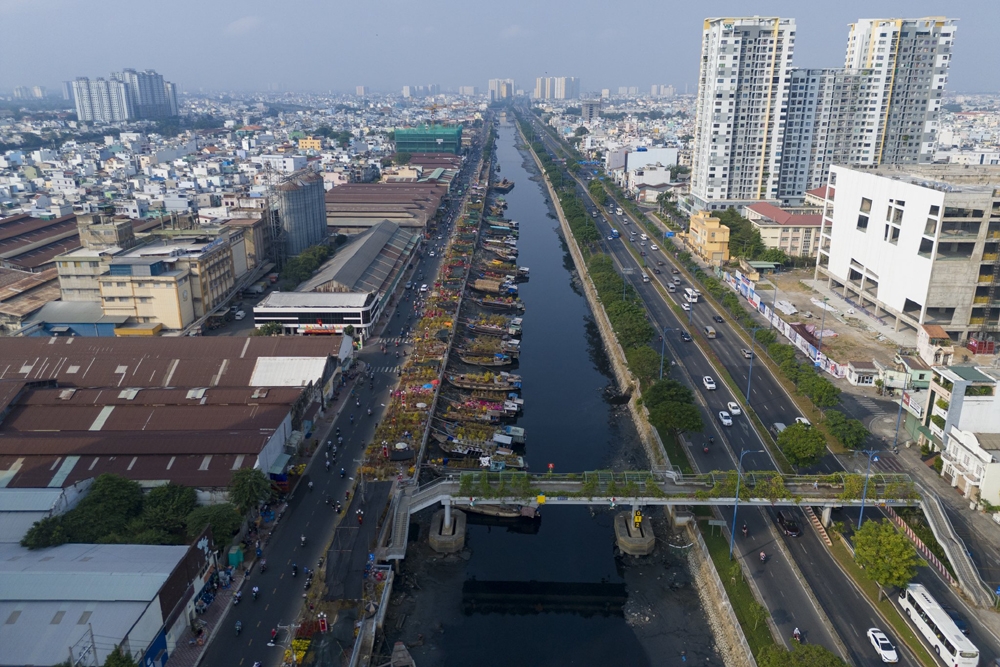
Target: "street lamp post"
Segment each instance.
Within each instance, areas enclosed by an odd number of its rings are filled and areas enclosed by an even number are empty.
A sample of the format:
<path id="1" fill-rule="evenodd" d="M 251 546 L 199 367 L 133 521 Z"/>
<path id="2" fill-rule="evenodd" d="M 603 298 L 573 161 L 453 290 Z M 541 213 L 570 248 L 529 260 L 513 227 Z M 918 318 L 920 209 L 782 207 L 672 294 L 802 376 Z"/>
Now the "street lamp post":
<path id="1" fill-rule="evenodd" d="M 737 481 L 735 499 L 733 523 L 731 533 L 729 556 L 731 561 L 733 552 L 735 538 L 736 522 L 738 509 L 740 484 L 742 475 L 741 476 L 742 458 L 749 453 L 763 453 L 765 450 L 743 450 L 740 455 L 737 467 Z"/>
<path id="2" fill-rule="evenodd" d="M 900 392 L 899 405 L 892 448 L 895 453 L 898 441 L 898 435 L 901 423 L 901 419 L 905 394 L 905 390 L 907 381 L 905 376 L 903 382 Z"/>
<path id="3" fill-rule="evenodd" d="M 749 407 L 750 404 L 750 396 L 752 377 L 753 363 L 755 355 L 755 341 L 756 332 L 759 327 L 754 326 L 751 332 L 751 349 L 750 364 L 748 376 L 748 381 L 746 393 L 746 400 Z"/>
<path id="4" fill-rule="evenodd" d="M 862 450 L 862 453 L 868 454 L 868 462 L 860 508 L 859 517 L 858 528 L 860 531 L 863 519 L 863 515 L 871 467 L 873 461 L 878 462 L 878 456 L 879 450 Z"/>
<path id="5" fill-rule="evenodd" d="M 628 280 L 627 280 L 626 276 L 631 275 L 635 270 L 630 267 L 622 267 L 623 292 L 623 303 L 626 298 L 626 289 Z"/>

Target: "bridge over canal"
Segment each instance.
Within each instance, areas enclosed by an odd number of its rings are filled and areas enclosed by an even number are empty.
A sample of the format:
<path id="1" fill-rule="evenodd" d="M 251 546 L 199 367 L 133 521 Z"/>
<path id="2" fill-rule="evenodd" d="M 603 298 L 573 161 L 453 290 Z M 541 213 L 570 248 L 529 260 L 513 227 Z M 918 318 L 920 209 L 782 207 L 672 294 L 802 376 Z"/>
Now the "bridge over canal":
<path id="1" fill-rule="evenodd" d="M 437 504 L 443 505 L 446 513 L 445 525 L 450 525 L 451 509 L 484 505 L 516 505 L 534 507 L 545 505 L 583 505 L 626 506 L 635 509 L 651 506 L 733 505 L 736 501 L 737 476 L 735 471 L 688 475 L 669 470 L 647 471 L 598 471 L 575 474 L 551 474 L 466 472 L 441 478 L 427 484 L 402 486 L 395 496 L 390 510 L 392 529 L 389 545 L 379 554 L 384 560 L 399 560 L 405 557 L 411 515 Z M 814 476 L 791 476 L 765 471 L 744 473 L 739 484 L 739 502 L 743 504 L 773 506 L 817 506 L 825 508 L 862 505 L 864 476 L 845 473 Z M 922 500 L 908 474 L 870 474 L 865 502 L 893 506 L 921 505 Z"/>

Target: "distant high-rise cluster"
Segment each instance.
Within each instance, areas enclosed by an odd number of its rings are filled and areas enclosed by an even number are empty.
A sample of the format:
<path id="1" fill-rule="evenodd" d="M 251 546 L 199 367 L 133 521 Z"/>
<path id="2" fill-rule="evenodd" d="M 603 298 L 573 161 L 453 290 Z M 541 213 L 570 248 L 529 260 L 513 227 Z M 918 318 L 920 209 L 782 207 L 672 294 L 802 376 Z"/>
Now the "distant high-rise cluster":
<path id="1" fill-rule="evenodd" d="M 488 83 L 488 96 L 490 102 L 513 98 L 515 95 L 515 84 L 513 79 L 508 78 L 506 79 L 490 79 Z"/>
<path id="2" fill-rule="evenodd" d="M 422 96 L 430 96 L 437 95 L 441 93 L 440 85 L 435 84 L 424 86 L 412 86 L 408 85 L 402 87 L 402 96 L 406 98 Z"/>
<path id="3" fill-rule="evenodd" d="M 634 96 L 638 95 L 639 89 L 637 86 L 620 86 L 618 89 L 618 95 L 623 96 Z"/>
<path id="4" fill-rule="evenodd" d="M 30 87 L 26 86 L 16 86 L 13 91 L 15 99 L 41 99 L 45 97 L 46 90 L 45 87 L 39 86 L 34 86 Z"/>
<path id="5" fill-rule="evenodd" d="M 913 19 L 863 19 L 851 25 L 844 68 L 796 69 L 792 67 L 796 21 L 774 17 L 708 18 L 704 24 L 693 152 L 692 194 L 694 209 L 720 209 L 743 202 L 780 199 L 789 203 L 800 203 L 806 191 L 824 185 L 831 164 L 866 165 L 925 163 L 933 162 L 941 97 L 948 77 L 956 21 L 940 17 Z"/>
<path id="6" fill-rule="evenodd" d="M 534 99 L 577 99 L 580 95 L 580 80 L 576 77 L 538 77 L 535 84 L 534 95 Z"/>
<path id="7" fill-rule="evenodd" d="M 370 90 L 368 86 L 356 86 L 356 95 L 362 97 L 366 96 L 370 94 Z"/>
<path id="8" fill-rule="evenodd" d="M 88 122 L 118 122 L 145 119 L 157 119 L 178 116 L 175 84 L 164 80 L 161 75 L 152 70 L 139 72 L 133 69 L 126 69 L 120 72 L 113 72 L 109 79 L 99 78 L 92 80 L 86 77 L 80 77 L 70 83 L 79 121 Z"/>
<path id="9" fill-rule="evenodd" d="M 669 85 L 652 84 L 650 94 L 654 97 L 658 97 L 673 98 L 675 95 L 675 90 L 673 86 Z"/>
<path id="10" fill-rule="evenodd" d="M 479 94 L 479 88 L 475 86 L 459 86 L 458 91 L 459 95 L 468 96 L 475 96 Z"/>

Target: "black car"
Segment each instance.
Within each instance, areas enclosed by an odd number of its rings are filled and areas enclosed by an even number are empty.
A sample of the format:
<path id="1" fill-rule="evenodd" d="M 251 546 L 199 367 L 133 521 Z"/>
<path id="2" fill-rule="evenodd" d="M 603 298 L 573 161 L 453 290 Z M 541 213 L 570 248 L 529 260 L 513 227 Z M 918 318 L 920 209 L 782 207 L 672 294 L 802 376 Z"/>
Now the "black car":
<path id="1" fill-rule="evenodd" d="M 792 537 L 797 537 L 801 536 L 801 530 L 796 522 L 788 518 L 779 510 L 776 514 L 776 519 L 779 526 L 781 528 L 785 535 Z"/>
<path id="2" fill-rule="evenodd" d="M 716 322 L 719 323 L 723 323 L 724 319 L 719 315 L 714 315 L 712 319 Z"/>
<path id="3" fill-rule="evenodd" d="M 682 331 L 680 334 L 682 341 L 687 342 L 691 342 L 692 338 L 687 332 Z"/>
<path id="4" fill-rule="evenodd" d="M 654 273 L 656 274 L 660 274 L 662 273 L 660 269 L 656 268 L 654 268 Z"/>
<path id="5" fill-rule="evenodd" d="M 660 266 L 666 265 L 665 264 L 665 262 L 661 260 L 659 261 L 657 261 L 657 265 Z"/>

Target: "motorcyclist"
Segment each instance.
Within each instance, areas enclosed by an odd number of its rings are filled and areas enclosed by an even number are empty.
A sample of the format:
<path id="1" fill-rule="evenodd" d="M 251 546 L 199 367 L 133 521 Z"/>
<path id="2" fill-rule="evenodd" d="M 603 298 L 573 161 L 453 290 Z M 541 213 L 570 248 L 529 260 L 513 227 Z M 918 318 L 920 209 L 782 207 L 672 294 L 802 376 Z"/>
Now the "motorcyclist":
<path id="1" fill-rule="evenodd" d="M 262 559 L 260 563 L 260 572 L 263 573 L 266 571 L 267 563 L 266 559 Z"/>
<path id="2" fill-rule="evenodd" d="M 796 627 L 793 631 L 793 639 L 797 642 L 801 642 L 801 634 L 799 628 Z"/>
<path id="3" fill-rule="evenodd" d="M 327 460 L 325 461 L 325 465 L 327 472 L 329 472 L 331 465 L 331 461 Z"/>
<path id="4" fill-rule="evenodd" d="M 296 564 L 294 562 L 292 565 L 292 576 L 294 577 L 297 575 L 298 569 Z"/>
<path id="5" fill-rule="evenodd" d="M 252 595 L 254 599 L 255 601 L 259 595 L 259 588 L 255 585 L 252 589 Z"/>
<path id="6" fill-rule="evenodd" d="M 766 555 L 764 551 L 761 551 L 759 555 L 760 559 L 761 562 L 765 562 L 766 558 Z"/>
<path id="7" fill-rule="evenodd" d="M 235 628 L 236 634 L 238 637 L 242 630 L 242 622 L 238 620 L 237 620 L 235 624 Z"/>
<path id="8" fill-rule="evenodd" d="M 346 472 L 345 468 L 341 468 L 340 473 L 341 478 L 344 478 L 346 474 Z"/>
<path id="9" fill-rule="evenodd" d="M 748 528 L 746 523 L 744 523 L 742 527 L 742 533 L 744 537 L 747 537 L 748 532 Z"/>
<path id="10" fill-rule="evenodd" d="M 308 486 L 309 491 L 312 491 L 314 487 L 314 485 L 312 481 L 309 481 L 307 486 Z"/>
<path id="11" fill-rule="evenodd" d="M 300 540 L 301 545 L 304 546 L 306 543 L 306 537 L 303 533 L 303 535 L 301 535 Z"/>

